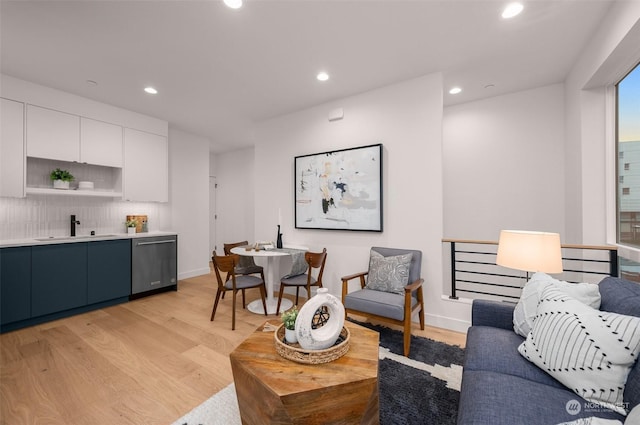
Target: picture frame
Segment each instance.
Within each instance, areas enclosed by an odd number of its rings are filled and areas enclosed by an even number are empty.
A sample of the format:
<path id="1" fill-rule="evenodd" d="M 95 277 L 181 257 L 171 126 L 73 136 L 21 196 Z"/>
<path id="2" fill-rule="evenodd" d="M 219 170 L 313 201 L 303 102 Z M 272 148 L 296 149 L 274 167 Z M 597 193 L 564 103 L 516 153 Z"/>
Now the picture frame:
<path id="1" fill-rule="evenodd" d="M 294 157 L 294 185 L 295 229 L 341 230 L 379 232 L 383 232 L 383 144 L 376 144 L 300 156 Z"/>

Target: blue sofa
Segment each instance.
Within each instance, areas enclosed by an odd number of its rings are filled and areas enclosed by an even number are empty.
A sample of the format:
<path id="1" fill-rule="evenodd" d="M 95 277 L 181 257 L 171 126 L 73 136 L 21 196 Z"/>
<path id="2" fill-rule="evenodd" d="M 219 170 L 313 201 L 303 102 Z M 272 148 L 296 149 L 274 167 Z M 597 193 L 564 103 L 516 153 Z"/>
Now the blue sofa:
<path id="1" fill-rule="evenodd" d="M 510 303 L 481 300 L 474 300 L 472 308 L 472 325 L 468 330 L 458 415 L 458 425 L 476 424 L 497 425 L 525 424 L 530 425 L 551 425 L 592 416 L 619 420 L 624 423 L 625 417 L 615 412 L 588 404 L 572 391 L 520 355 L 517 349 L 524 339 L 513 331 L 513 312 L 515 305 Z M 640 284 L 621 279 L 609 277 L 600 282 L 601 310 L 640 317 Z M 630 410 L 640 403 L 640 364 L 637 360 L 628 377 L 624 393 L 624 400 Z M 570 414 L 566 405 L 577 399 L 583 407 L 578 414 Z"/>

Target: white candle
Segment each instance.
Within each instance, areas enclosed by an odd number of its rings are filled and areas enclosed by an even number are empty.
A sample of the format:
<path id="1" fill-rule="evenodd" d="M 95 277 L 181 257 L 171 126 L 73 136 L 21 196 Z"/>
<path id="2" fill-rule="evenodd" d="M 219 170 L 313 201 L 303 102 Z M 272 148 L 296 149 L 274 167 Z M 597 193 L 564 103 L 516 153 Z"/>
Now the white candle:
<path id="1" fill-rule="evenodd" d="M 279 207 L 278 212 L 278 225 L 281 225 L 282 221 L 281 210 Z"/>

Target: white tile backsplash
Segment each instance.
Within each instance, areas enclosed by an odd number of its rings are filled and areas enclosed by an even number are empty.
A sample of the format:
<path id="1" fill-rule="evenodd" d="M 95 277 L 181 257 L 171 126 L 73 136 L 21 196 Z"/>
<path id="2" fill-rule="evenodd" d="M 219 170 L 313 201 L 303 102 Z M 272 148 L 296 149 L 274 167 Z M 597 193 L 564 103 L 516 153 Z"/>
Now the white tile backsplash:
<path id="1" fill-rule="evenodd" d="M 75 214 L 80 223 L 76 228 L 76 235 L 88 235 L 93 230 L 98 234 L 126 232 L 124 224 L 127 215 L 147 215 L 149 231 L 169 230 L 170 216 L 168 204 L 128 202 L 103 198 L 81 197 L 71 197 L 56 195 L 38 195 L 25 198 L 12 198 L 0 197 L 0 240 L 5 240 L 54 236 L 67 236 L 70 232 L 70 215 Z"/>

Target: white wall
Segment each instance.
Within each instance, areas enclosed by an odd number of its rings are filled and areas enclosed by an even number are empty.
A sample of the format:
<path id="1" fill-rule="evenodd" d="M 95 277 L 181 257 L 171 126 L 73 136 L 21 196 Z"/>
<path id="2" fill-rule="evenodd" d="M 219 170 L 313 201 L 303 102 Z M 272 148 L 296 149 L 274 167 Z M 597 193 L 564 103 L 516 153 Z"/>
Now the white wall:
<path id="1" fill-rule="evenodd" d="M 576 243 L 595 244 L 613 243 L 616 237 L 607 236 L 607 225 L 616 219 L 611 214 L 611 205 L 607 205 L 607 183 L 615 179 L 615 171 L 612 167 L 613 138 L 611 97 L 607 95 L 606 86 L 615 83 L 640 60 L 640 2 L 616 2 L 570 72 L 565 84 L 566 118 L 565 168 L 567 173 L 566 186 L 567 233 Z"/>
<path id="2" fill-rule="evenodd" d="M 486 240 L 498 240 L 500 229 L 513 229 L 564 232 L 564 108 L 563 85 L 557 84 L 445 108 L 443 131 L 444 207 L 444 236 L 448 238 Z"/>
<path id="3" fill-rule="evenodd" d="M 181 279 L 209 273 L 209 140 L 169 126 L 169 168 L 171 223 L 171 230 L 178 233 L 178 278 Z"/>
<path id="4" fill-rule="evenodd" d="M 218 218 L 216 229 L 216 245 L 218 254 L 223 254 L 223 244 L 246 240 L 251 243 L 256 241 L 254 226 L 254 215 L 260 215 L 263 211 L 262 206 L 254 207 L 256 201 L 254 196 L 255 188 L 254 149 L 250 148 L 217 155 L 215 161 L 215 173 L 217 185 L 217 200 L 216 205 Z M 264 235 L 262 239 L 273 240 L 275 236 L 268 237 Z M 259 180 L 269 180 L 269 176 L 261 176 Z"/>
<path id="5" fill-rule="evenodd" d="M 324 283 L 334 295 L 340 296 L 342 275 L 367 270 L 370 246 L 382 246 L 419 249 L 423 252 L 422 275 L 425 281 L 426 320 L 431 325 L 465 330 L 469 307 L 441 300 L 442 286 L 442 135 L 442 79 L 440 73 L 431 75 L 389 86 L 263 122 L 256 128 L 255 169 L 255 239 L 273 240 L 277 229 L 278 211 L 282 211 L 284 243 L 303 245 L 314 251 L 326 247 L 328 252 Z M 312 230 L 294 229 L 293 180 L 293 160 L 295 156 L 366 145 L 382 143 L 384 147 L 384 233 Z M 328 122 L 328 112 L 336 108 L 344 108 L 344 120 Z"/>

